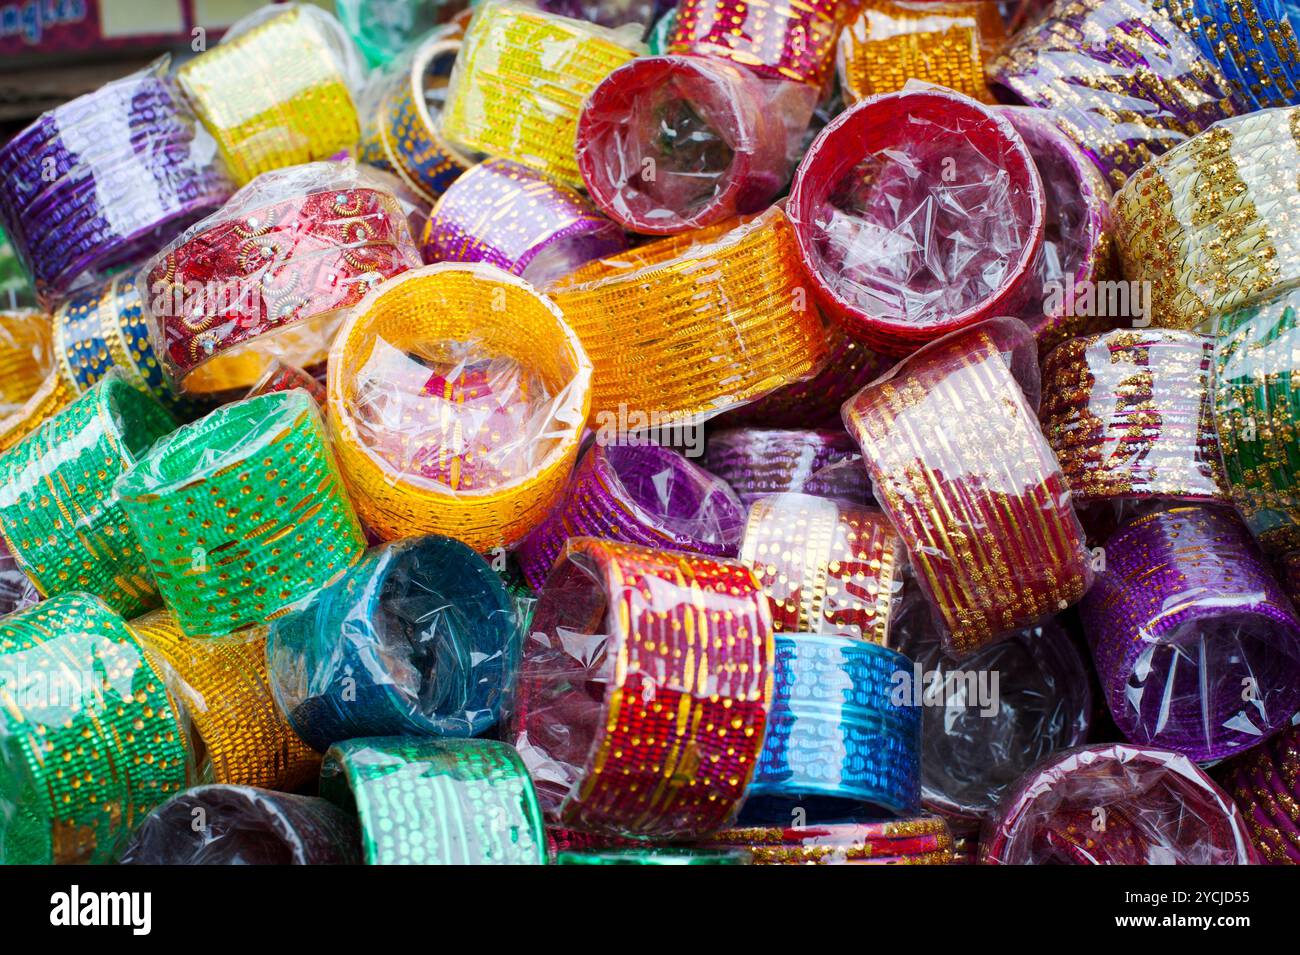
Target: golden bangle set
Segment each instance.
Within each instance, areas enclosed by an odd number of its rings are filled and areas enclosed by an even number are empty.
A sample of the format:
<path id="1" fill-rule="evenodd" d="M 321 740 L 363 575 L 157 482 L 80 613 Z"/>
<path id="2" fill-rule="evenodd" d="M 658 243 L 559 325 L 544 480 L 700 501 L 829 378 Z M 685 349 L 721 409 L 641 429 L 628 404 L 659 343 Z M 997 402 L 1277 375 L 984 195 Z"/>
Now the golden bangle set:
<path id="1" fill-rule="evenodd" d="M 0 452 L 6 451 L 21 441 L 74 399 L 78 393 L 72 380 L 60 366 L 55 353 L 50 317 L 35 311 L 15 311 L 0 311 Z"/>

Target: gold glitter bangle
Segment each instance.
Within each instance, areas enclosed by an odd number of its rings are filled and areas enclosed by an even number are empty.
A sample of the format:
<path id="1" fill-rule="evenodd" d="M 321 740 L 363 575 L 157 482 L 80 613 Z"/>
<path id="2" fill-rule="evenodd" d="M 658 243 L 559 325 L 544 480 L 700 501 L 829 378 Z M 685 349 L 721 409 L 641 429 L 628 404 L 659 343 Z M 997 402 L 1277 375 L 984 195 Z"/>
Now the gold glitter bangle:
<path id="1" fill-rule="evenodd" d="M 431 533 L 453 536 L 478 550 L 515 544 L 543 519 L 559 497 L 576 458 L 581 431 L 588 416 L 592 371 L 584 349 L 556 305 L 522 280 L 487 265 L 446 263 L 409 271 L 378 286 L 352 310 L 331 351 L 328 379 L 328 415 L 343 471 L 364 524 L 386 540 Z"/>
<path id="2" fill-rule="evenodd" d="M 923 816 L 894 821 L 859 823 L 811 824 L 797 827 L 755 826 L 722 830 L 709 837 L 703 844 L 712 847 L 744 847 L 752 853 L 754 865 L 816 865 L 862 863 L 891 864 L 951 864 L 955 861 L 953 836 L 944 820 L 936 816 Z"/>
<path id="3" fill-rule="evenodd" d="M 75 398 L 76 390 L 56 359 L 50 317 L 34 311 L 0 311 L 0 452 L 6 451 L 21 441 Z"/>
<path id="4" fill-rule="evenodd" d="M 592 412 L 594 417 L 652 414 L 660 421 L 685 419 L 742 404 L 816 372 L 828 354 L 829 338 L 800 265 L 793 229 L 785 213 L 776 207 L 752 220 L 730 222 L 644 245 L 620 256 L 588 263 L 548 289 L 581 340 L 596 370 Z"/>

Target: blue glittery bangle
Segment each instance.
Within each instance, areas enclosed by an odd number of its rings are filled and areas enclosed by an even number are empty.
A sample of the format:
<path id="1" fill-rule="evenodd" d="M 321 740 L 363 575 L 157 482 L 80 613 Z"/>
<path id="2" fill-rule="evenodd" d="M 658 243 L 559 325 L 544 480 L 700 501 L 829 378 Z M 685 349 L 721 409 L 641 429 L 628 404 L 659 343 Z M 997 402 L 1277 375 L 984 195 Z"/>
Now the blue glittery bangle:
<path id="1" fill-rule="evenodd" d="M 764 748 L 740 817 L 745 824 L 785 822 L 796 816 L 807 822 L 846 821 L 916 813 L 920 800 L 920 741 L 921 711 L 910 693 L 900 693 L 899 673 L 911 677 L 913 666 L 905 656 L 875 644 L 834 635 L 793 634 L 776 636 L 775 693 Z"/>
<path id="2" fill-rule="evenodd" d="M 482 734 L 498 721 L 504 691 L 517 667 L 518 627 L 513 603 L 500 578 L 480 556 L 458 540 L 433 536 L 403 540 L 374 549 L 333 586 L 320 591 L 303 611 L 273 623 L 267 645 L 269 674 L 277 702 L 296 732 L 316 750 L 323 752 L 333 743 L 357 737 L 395 735 L 467 737 Z"/>
<path id="3" fill-rule="evenodd" d="M 1293 9 L 1281 0 L 1161 0 L 1154 5 L 1171 17 L 1196 43 L 1203 53 L 1217 64 L 1236 90 L 1240 106 L 1249 111 L 1294 104 L 1300 94 L 1300 60 L 1296 56 Z M 1257 85 L 1262 73 L 1271 80 L 1271 88 Z M 1252 25 L 1260 31 L 1258 39 L 1252 32 Z M 1267 28 L 1269 22 L 1275 25 L 1271 32 Z"/>

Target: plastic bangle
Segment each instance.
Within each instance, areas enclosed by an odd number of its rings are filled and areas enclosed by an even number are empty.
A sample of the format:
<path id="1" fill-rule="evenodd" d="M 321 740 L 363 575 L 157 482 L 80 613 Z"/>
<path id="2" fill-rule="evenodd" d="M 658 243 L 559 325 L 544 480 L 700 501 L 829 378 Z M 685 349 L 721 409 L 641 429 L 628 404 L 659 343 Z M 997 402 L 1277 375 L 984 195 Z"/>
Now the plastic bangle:
<path id="1" fill-rule="evenodd" d="M 1300 101 L 1300 44 L 1288 16 L 1286 3 L 1281 0 L 1165 0 L 1157 6 L 1192 37 L 1207 58 L 1217 63 L 1229 79 L 1235 100 L 1247 111 L 1289 105 Z"/>
<path id="2" fill-rule="evenodd" d="M 1255 847 L 1266 864 L 1300 864 L 1300 820 L 1297 811 L 1300 801 L 1297 779 L 1300 768 L 1300 731 L 1290 727 L 1244 755 L 1230 768 L 1227 785 L 1248 826 Z"/>
<path id="3" fill-rule="evenodd" d="M 117 492 L 166 603 L 186 636 L 221 635 L 269 622 L 290 611 L 297 602 L 338 577 L 362 555 L 365 541 L 343 485 L 316 406 L 304 391 L 271 394 L 226 405 L 160 441 L 117 485 Z"/>
<path id="4" fill-rule="evenodd" d="M 335 745 L 327 754 L 321 777 L 321 794 L 342 806 L 354 806 L 361 824 L 363 852 L 367 865 L 420 864 L 484 865 L 545 864 L 546 840 L 536 793 L 519 755 L 511 747 L 493 740 L 415 740 L 392 737 L 352 740 Z"/>
<path id="5" fill-rule="evenodd" d="M 917 864 L 946 864 L 952 862 L 954 840 L 947 824 L 938 816 L 921 816 L 893 821 L 778 827 L 753 826 L 724 830 L 709 836 L 706 845 L 743 847 L 751 853 L 754 864 L 765 865 L 846 864 L 880 859 Z"/>
<path id="6" fill-rule="evenodd" d="M 8 864 L 103 863 L 113 860 L 123 840 L 151 809 L 186 786 L 189 761 L 183 717 L 124 621 L 102 602 L 84 593 L 64 594 L 0 620 L 0 861 Z"/>
<path id="7" fill-rule="evenodd" d="M 329 419 L 342 465 L 363 522 L 386 540 L 431 532 L 456 537 L 478 550 L 513 545 L 542 520 L 561 492 L 577 453 L 580 433 L 588 414 L 592 371 L 586 354 L 557 307 L 525 282 L 484 265 L 439 264 L 411 271 L 382 285 L 354 308 L 334 343 L 329 364 Z M 475 368 L 499 357 L 503 373 L 479 389 Z M 544 399 L 550 409 L 543 443 L 536 425 Z M 499 429 L 482 425 L 499 417 L 506 422 Z M 492 384 L 501 385 L 501 398 L 492 391 Z"/>
<path id="8" fill-rule="evenodd" d="M 751 853 L 742 849 L 720 849 L 673 847 L 648 847 L 644 848 L 617 848 L 595 851 L 562 851 L 557 855 L 556 865 L 603 866 L 613 865 L 658 866 L 742 865 L 751 864 Z"/>
<path id="9" fill-rule="evenodd" d="M 60 368 L 54 354 L 49 318 L 37 311 L 17 311 L 0 311 L 0 389 L 3 398 L 0 407 L 0 453 L 5 452 L 24 439 L 73 400 L 76 391 Z"/>
<path id="10" fill-rule="evenodd" d="M 806 431 L 751 428 L 713 431 L 708 437 L 703 464 L 706 469 L 729 483 L 747 511 L 759 498 L 785 492 L 795 492 L 856 504 L 869 503 L 871 493 L 858 448 L 844 431 Z"/>

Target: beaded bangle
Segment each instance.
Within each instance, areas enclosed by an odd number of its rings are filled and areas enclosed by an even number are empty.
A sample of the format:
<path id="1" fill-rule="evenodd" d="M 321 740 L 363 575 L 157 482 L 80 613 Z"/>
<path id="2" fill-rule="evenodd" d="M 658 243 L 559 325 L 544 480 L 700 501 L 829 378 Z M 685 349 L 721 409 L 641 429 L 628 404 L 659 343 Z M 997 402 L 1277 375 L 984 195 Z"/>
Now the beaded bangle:
<path id="1" fill-rule="evenodd" d="M 144 552 L 133 534 L 113 486 L 147 451 L 151 444 L 174 429 L 175 422 L 162 407 L 117 375 L 110 375 L 0 458 L 0 533 L 13 557 L 44 597 L 79 590 L 100 597 L 117 612 L 131 616 L 157 605 L 158 593 Z"/>
<path id="2" fill-rule="evenodd" d="M 739 564 L 591 538 L 573 538 L 539 600 L 525 652 L 509 734 L 539 782 L 541 799 L 560 825 L 605 834 L 646 838 L 695 838 L 726 825 L 734 816 L 761 751 L 772 684 L 772 630 L 768 606 L 750 571 Z"/>
<path id="3" fill-rule="evenodd" d="M 320 12 L 294 7 L 236 35 L 178 68 L 176 78 L 206 128 L 216 140 L 224 161 L 240 186 L 264 171 L 325 159 L 354 145 L 359 137 L 359 119 L 347 83 L 341 51 L 336 49 L 327 24 L 338 25 Z"/>
<path id="4" fill-rule="evenodd" d="M 779 493 L 796 492 L 854 504 L 868 503 L 872 497 L 859 451 L 851 438 L 842 431 L 802 431 L 753 428 L 716 431 L 709 433 L 703 460 L 704 468 L 727 482 L 736 493 L 746 511 L 760 498 Z"/>
<path id="5" fill-rule="evenodd" d="M 770 601 L 774 628 L 778 633 L 838 634 L 884 645 L 888 639 L 892 608 L 902 585 L 902 546 L 883 512 L 794 492 L 761 498 L 750 507 L 738 559 L 751 568 Z"/>
<path id="6" fill-rule="evenodd" d="M 486 262 L 541 287 L 592 260 L 625 251 L 628 242 L 622 230 L 573 189 L 553 183 L 526 167 L 506 160 L 488 160 L 474 167 L 449 187 L 432 211 L 423 236 L 423 252 L 427 261 Z"/>
<path id="7" fill-rule="evenodd" d="M 316 750 L 323 752 L 336 742 L 364 736 L 471 736 L 483 734 L 498 721 L 504 695 L 516 670 L 518 621 L 504 584 L 483 558 L 458 541 L 438 536 L 403 540 L 372 551 L 333 585 L 318 592 L 303 610 L 272 625 L 267 645 L 272 687 L 278 705 L 296 731 Z"/>
<path id="8" fill-rule="evenodd" d="M 790 221 L 776 208 L 744 224 L 730 222 L 644 245 L 614 259 L 588 263 L 548 290 L 581 340 L 596 369 L 591 412 L 596 426 L 606 419 L 623 420 L 630 412 L 656 412 L 658 423 L 695 417 L 754 399 L 817 370 L 829 348 L 821 317 L 807 296 Z"/>
<path id="9" fill-rule="evenodd" d="M 794 810 L 803 810 L 812 822 L 913 814 L 920 807 L 920 755 L 921 707 L 912 697 L 898 698 L 898 674 L 911 673 L 911 661 L 895 651 L 851 637 L 805 633 L 776 635 L 775 689 L 763 748 L 741 812 L 741 820 L 764 823 L 791 818 Z"/>
<path id="10" fill-rule="evenodd" d="M 443 119 L 443 134 L 465 148 L 515 161 L 575 190 L 583 185 L 575 154 L 576 129 L 583 101 L 609 73 L 635 57 L 641 48 L 626 35 L 596 25 L 553 15 L 521 5 L 488 0 L 477 8 L 452 72 Z"/>
<path id="11" fill-rule="evenodd" d="M 805 268 L 824 307 L 852 335 L 880 352 L 904 356 L 925 342 L 990 317 L 1002 315 L 1023 301 L 1042 244 L 1045 217 L 1043 185 L 1027 146 L 1003 113 L 947 90 L 918 89 L 872 97 L 843 112 L 818 135 L 798 168 L 787 208 Z"/>
<path id="12" fill-rule="evenodd" d="M 117 484 L 117 492 L 166 603 L 186 636 L 221 635 L 269 622 L 290 611 L 298 601 L 337 578 L 362 555 L 365 541 L 341 480 L 318 410 L 304 391 L 266 395 L 226 405 L 163 440 Z"/>
<path id="13" fill-rule="evenodd" d="M 921 589 L 944 623 L 946 648 L 959 656 L 1010 633 L 1044 620 L 1080 599 L 1091 580 L 1090 556 L 1061 470 L 1001 352 L 1008 351 L 1019 362 L 1025 350 L 1035 351 L 1029 331 L 1016 320 L 990 322 L 927 347 L 894 371 L 891 378 L 869 387 L 844 406 L 845 425 L 859 443 L 878 499 L 905 543 Z"/>
<path id="14" fill-rule="evenodd" d="M 48 317 L 35 311 L 0 311 L 0 453 L 7 451 L 24 439 L 74 399 L 75 391 L 58 365 L 53 348 L 51 327 Z"/>
<path id="15" fill-rule="evenodd" d="M 1081 605 L 1081 617 L 1114 721 L 1128 740 L 1184 753 L 1198 761 L 1216 760 L 1247 748 L 1286 724 L 1300 706 L 1300 618 L 1264 563 L 1245 527 L 1230 510 L 1183 507 L 1139 517 L 1121 528 L 1105 545 L 1105 568 Z"/>
<path id="16" fill-rule="evenodd" d="M 954 839 L 946 822 L 937 816 L 920 816 L 893 821 L 818 825 L 746 827 L 724 830 L 708 837 L 706 845 L 720 847 L 743 847 L 751 853 L 754 864 L 765 865 L 843 864 L 877 861 L 917 864 L 950 864 L 953 860 Z"/>
<path id="17" fill-rule="evenodd" d="M 387 540 L 431 532 L 456 537 L 478 550 L 514 545 L 542 519 L 559 496 L 577 455 L 580 432 L 587 417 L 592 370 L 583 348 L 555 305 L 523 281 L 484 265 L 441 264 L 414 270 L 382 285 L 354 308 L 334 343 L 329 364 L 329 420 L 352 494 L 365 525 Z"/>
<path id="18" fill-rule="evenodd" d="M 1043 431 L 1056 454 L 1075 499 L 1085 503 L 1103 500 L 1162 497 L 1188 501 L 1227 502 L 1227 490 L 1214 423 L 1210 390 L 1213 373 L 1213 341 L 1206 337 L 1176 330 L 1120 330 L 1072 340 L 1055 349 L 1044 364 L 1044 399 L 1040 414 Z"/>
<path id="19" fill-rule="evenodd" d="M 123 620 L 100 601 L 83 593 L 61 595 L 0 620 L 0 861 L 7 864 L 102 863 L 113 860 L 124 838 L 152 808 L 186 786 L 189 757 L 182 715 Z"/>
<path id="20" fill-rule="evenodd" d="M 555 864 L 564 865 L 598 866 L 617 865 L 654 866 L 741 865 L 751 864 L 752 856 L 748 851 L 741 849 L 721 849 L 674 847 L 637 847 L 578 852 L 563 851 L 558 854 Z"/>
<path id="21" fill-rule="evenodd" d="M 124 853 L 121 863 L 139 865 L 351 865 L 360 863 L 360 836 L 355 818 L 324 799 L 238 785 L 203 785 L 181 792 L 153 811 L 145 820 Z"/>
<path id="22" fill-rule="evenodd" d="M 321 776 L 321 794 L 341 805 L 355 807 L 361 826 L 364 859 L 368 865 L 421 864 L 481 865 L 546 864 L 546 843 L 541 814 L 533 784 L 518 753 L 509 746 L 493 740 L 415 740 L 393 737 L 349 740 L 336 745 L 327 753 Z"/>
<path id="23" fill-rule="evenodd" d="M 713 557 L 735 556 L 744 522 L 744 510 L 732 491 L 721 481 L 677 453 L 652 444 L 603 446 L 595 443 L 583 455 L 558 508 L 523 541 L 516 553 L 528 583 L 538 591 L 571 537 L 592 536 L 650 547 L 691 552 Z"/>
<path id="24" fill-rule="evenodd" d="M 1300 865 L 1300 730 L 1292 727 L 1244 754 L 1231 768 L 1226 785 L 1244 816 L 1256 849 L 1266 864 Z"/>
<path id="25" fill-rule="evenodd" d="M 242 641 L 192 639 L 181 632 L 171 611 L 158 610 L 129 623 L 147 658 L 168 681 L 174 695 L 185 701 L 195 736 L 195 750 L 200 758 L 200 772 L 215 783 L 292 790 L 316 778 L 320 763 L 318 755 L 298 737 L 274 706 L 267 671 L 267 640 L 264 632 Z"/>

